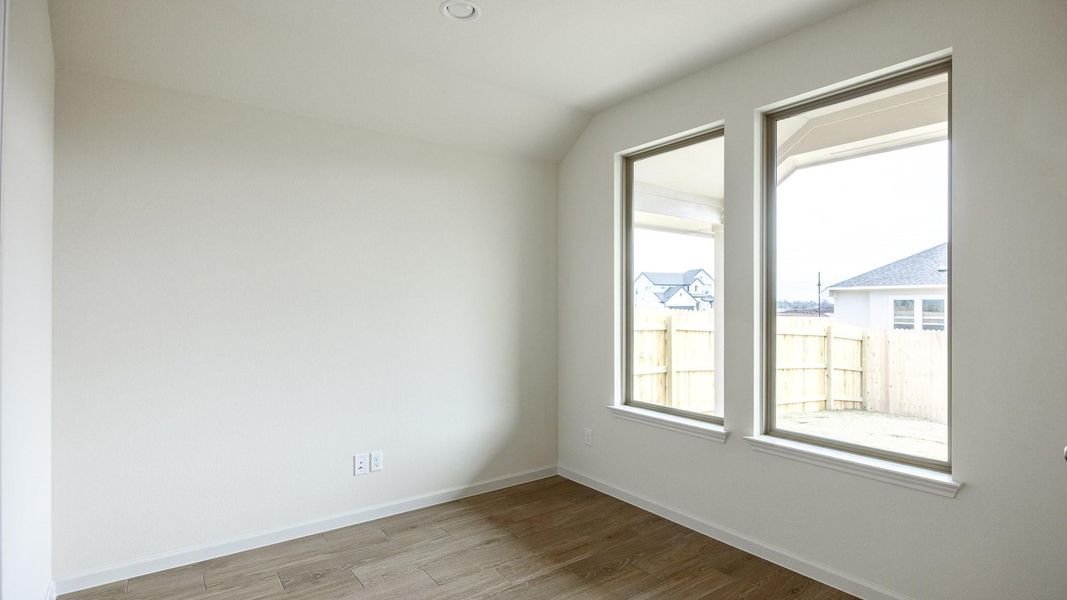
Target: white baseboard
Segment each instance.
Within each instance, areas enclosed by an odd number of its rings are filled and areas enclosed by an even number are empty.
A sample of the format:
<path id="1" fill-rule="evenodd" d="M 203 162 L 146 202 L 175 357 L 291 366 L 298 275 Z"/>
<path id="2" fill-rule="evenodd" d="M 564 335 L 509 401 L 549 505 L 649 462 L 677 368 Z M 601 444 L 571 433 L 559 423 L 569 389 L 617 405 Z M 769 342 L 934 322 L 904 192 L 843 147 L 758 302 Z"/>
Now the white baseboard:
<path id="1" fill-rule="evenodd" d="M 45 600 L 56 600 L 57 596 L 56 585 L 55 581 L 50 581 L 49 586 L 46 592 Z"/>
<path id="2" fill-rule="evenodd" d="M 157 555 L 89 571 L 80 572 L 54 582 L 52 599 L 57 592 L 63 594 L 223 556 L 381 518 L 556 475 L 558 467 L 550 466 L 522 472 L 382 504 L 326 518 L 302 523 L 286 528 L 263 532 L 218 543 L 182 549 L 171 553 Z"/>
<path id="3" fill-rule="evenodd" d="M 828 566 L 805 559 L 785 550 L 752 538 L 740 533 L 686 513 L 561 466 L 557 469 L 559 475 L 597 490 L 674 522 L 813 579 L 867 600 L 914 600 L 908 597 L 868 581 L 838 571 Z"/>

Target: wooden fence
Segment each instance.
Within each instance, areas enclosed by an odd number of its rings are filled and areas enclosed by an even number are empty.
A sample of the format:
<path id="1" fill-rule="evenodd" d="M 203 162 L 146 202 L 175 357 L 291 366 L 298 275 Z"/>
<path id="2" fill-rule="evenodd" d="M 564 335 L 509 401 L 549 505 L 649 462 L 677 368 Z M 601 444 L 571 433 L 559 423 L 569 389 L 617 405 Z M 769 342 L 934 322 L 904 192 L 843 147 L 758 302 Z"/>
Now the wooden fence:
<path id="1" fill-rule="evenodd" d="M 829 318 L 779 317 L 777 322 L 776 393 L 777 411 L 784 412 L 860 409 L 925 419 L 941 423 L 947 422 L 947 343 L 945 332 L 861 328 L 837 323 Z M 712 311 L 681 311 L 637 307 L 634 317 L 634 400 L 700 412 L 714 410 L 715 384 L 714 316 Z"/>
<path id="2" fill-rule="evenodd" d="M 863 349 L 864 329 L 834 323 L 827 318 L 779 317 L 777 323 L 777 344 L 775 354 L 777 369 L 775 398 L 778 412 L 856 409 L 864 408 L 863 379 L 865 353 Z"/>
<path id="3" fill-rule="evenodd" d="M 634 316 L 634 384 L 632 392 L 634 400 L 708 414 L 715 409 L 715 366 L 714 311 L 690 311 L 636 308 Z"/>
<path id="4" fill-rule="evenodd" d="M 857 409 L 925 419 L 941 423 L 947 422 L 947 342 L 945 331 L 903 330 L 854 327 L 835 322 L 829 318 L 779 317 L 777 321 L 777 370 L 776 402 L 779 412 Z"/>
<path id="5" fill-rule="evenodd" d="M 925 419 L 947 424 L 948 396 L 948 361 L 946 332 L 940 331 L 871 329 L 866 331 L 864 343 L 866 362 L 872 367 L 865 370 L 864 389 L 867 410 Z"/>

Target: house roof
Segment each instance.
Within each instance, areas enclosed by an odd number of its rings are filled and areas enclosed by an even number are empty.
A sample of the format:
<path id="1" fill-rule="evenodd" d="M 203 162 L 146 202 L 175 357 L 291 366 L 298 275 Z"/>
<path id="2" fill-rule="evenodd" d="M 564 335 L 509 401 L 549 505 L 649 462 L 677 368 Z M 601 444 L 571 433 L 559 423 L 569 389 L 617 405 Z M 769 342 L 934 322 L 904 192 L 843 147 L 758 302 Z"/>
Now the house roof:
<path id="1" fill-rule="evenodd" d="M 890 263 L 830 286 L 829 289 L 872 287 L 907 287 L 914 286 L 947 285 L 948 244 L 945 243 Z"/>
<path id="2" fill-rule="evenodd" d="M 703 269 L 692 269 L 681 273 L 671 272 L 643 272 L 638 276 L 643 275 L 650 280 L 653 285 L 682 286 L 687 286 L 692 284 L 698 274 L 703 273 L 711 278 Z"/>
<path id="3" fill-rule="evenodd" d="M 673 296 L 680 291 L 684 292 L 687 295 L 689 295 L 683 286 L 671 286 L 664 291 L 655 294 L 660 300 L 660 301 L 665 303 Z"/>

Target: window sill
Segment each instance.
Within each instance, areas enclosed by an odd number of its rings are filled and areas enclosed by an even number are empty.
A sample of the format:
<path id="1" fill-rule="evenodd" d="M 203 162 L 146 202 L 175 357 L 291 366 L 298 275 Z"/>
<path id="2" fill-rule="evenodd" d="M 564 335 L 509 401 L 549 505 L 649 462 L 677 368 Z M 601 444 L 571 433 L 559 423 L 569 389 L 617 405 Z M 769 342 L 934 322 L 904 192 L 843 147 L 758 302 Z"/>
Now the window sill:
<path id="1" fill-rule="evenodd" d="M 952 479 L 951 475 L 944 473 L 851 453 L 767 435 L 745 436 L 756 451 L 828 468 L 904 487 L 950 498 L 954 498 L 963 484 Z"/>
<path id="2" fill-rule="evenodd" d="M 725 444 L 729 432 L 721 425 L 630 406 L 620 405 L 610 405 L 606 407 L 617 417 L 623 419 L 685 434 Z"/>

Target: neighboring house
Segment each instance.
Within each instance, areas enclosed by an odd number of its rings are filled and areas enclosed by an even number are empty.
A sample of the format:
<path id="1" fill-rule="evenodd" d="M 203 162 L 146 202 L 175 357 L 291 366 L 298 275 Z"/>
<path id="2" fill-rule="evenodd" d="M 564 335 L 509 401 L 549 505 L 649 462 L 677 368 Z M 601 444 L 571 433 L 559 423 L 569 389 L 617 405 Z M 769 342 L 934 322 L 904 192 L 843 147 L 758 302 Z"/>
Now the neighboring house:
<path id="1" fill-rule="evenodd" d="M 643 272 L 636 277 L 634 283 L 635 304 L 641 306 L 661 306 L 674 309 L 701 310 L 711 310 L 714 302 L 714 280 L 704 269 L 693 269 L 681 273 Z"/>
<path id="2" fill-rule="evenodd" d="M 834 320 L 857 326 L 902 329 L 945 330 L 947 318 L 948 244 L 941 244 L 830 286 L 827 290 L 834 301 Z"/>

